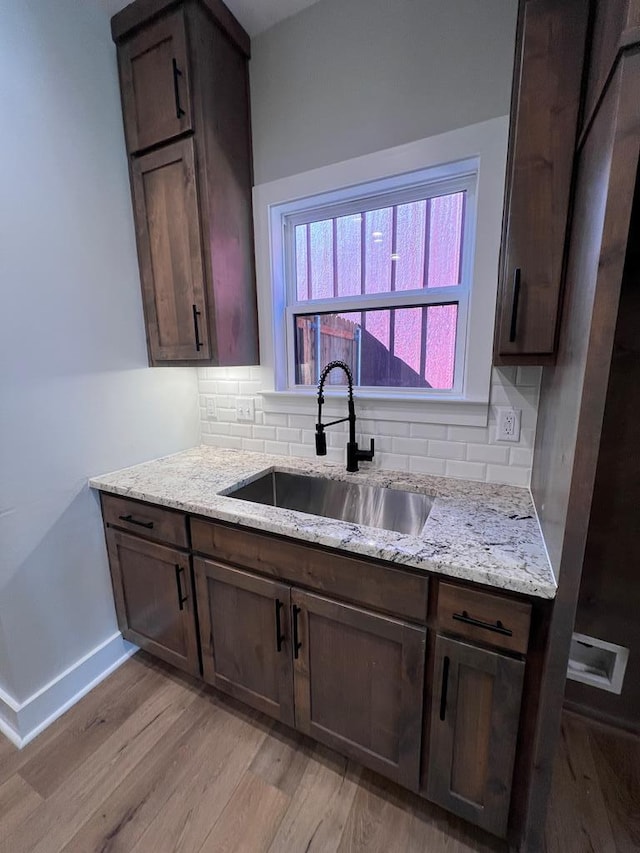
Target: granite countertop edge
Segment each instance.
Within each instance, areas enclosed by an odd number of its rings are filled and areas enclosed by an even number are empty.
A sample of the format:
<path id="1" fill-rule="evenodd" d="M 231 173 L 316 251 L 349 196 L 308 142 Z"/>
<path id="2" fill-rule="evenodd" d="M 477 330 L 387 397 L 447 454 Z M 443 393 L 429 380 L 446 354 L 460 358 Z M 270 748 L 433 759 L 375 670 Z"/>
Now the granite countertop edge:
<path id="1" fill-rule="evenodd" d="M 524 488 L 369 468 L 350 475 L 338 464 L 313 459 L 273 456 L 259 453 L 202 446 L 89 479 L 89 486 L 100 491 L 307 542 L 417 570 L 544 599 L 554 599 L 557 588 L 529 490 Z M 401 488 L 434 496 L 433 507 L 420 535 L 413 536 L 230 498 L 225 494 L 273 470 L 327 477 L 365 484 Z"/>

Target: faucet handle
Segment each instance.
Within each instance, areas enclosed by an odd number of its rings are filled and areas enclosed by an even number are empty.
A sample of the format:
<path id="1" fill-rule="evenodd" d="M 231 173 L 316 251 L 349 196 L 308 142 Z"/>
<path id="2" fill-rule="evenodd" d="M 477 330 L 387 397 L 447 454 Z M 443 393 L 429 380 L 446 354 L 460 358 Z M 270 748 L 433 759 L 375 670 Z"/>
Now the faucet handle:
<path id="1" fill-rule="evenodd" d="M 317 424 L 316 427 L 315 441 L 316 447 L 316 455 L 321 456 L 327 455 L 326 435 L 323 427 L 321 424 Z"/>
<path id="2" fill-rule="evenodd" d="M 370 450 L 357 450 L 358 458 L 362 461 L 371 461 L 374 456 L 374 439 L 370 439 Z"/>

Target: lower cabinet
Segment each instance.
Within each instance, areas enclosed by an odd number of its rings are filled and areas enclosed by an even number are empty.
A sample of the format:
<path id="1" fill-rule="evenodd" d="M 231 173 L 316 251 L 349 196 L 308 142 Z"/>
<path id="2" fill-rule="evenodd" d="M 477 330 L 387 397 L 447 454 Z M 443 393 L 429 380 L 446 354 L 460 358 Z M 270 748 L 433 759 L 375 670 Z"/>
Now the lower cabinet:
<path id="1" fill-rule="evenodd" d="M 296 724 L 298 729 L 413 790 L 418 789 L 426 630 L 394 619 L 294 589 L 292 593 L 292 603 Z"/>
<path id="2" fill-rule="evenodd" d="M 503 838 L 507 835 L 525 668 L 531 638 L 532 602 L 452 582 L 430 580 L 398 572 L 390 576 L 388 567 L 341 555 L 338 561 L 325 551 L 279 540 L 206 521 L 192 522 L 189 540 L 186 514 L 104 495 L 103 508 L 116 607 L 123 635 L 149 652 L 190 673 L 200 675 L 212 686 L 325 744 L 463 818 Z"/>
<path id="3" fill-rule="evenodd" d="M 290 588 L 286 585 L 208 560 L 194 558 L 204 679 L 213 686 L 290 725 L 294 725 L 293 690 L 293 668 L 290 623 Z"/>
<path id="4" fill-rule="evenodd" d="M 195 558 L 194 565 L 196 579 L 204 678 L 212 685 L 285 722 L 413 790 L 418 790 L 426 630 L 391 618 L 315 595 L 213 561 Z"/>
<path id="5" fill-rule="evenodd" d="M 124 637 L 144 649 L 179 668 L 195 675 L 200 673 L 194 602 L 189 554 L 108 527 L 106 536 L 118 622 Z"/>
<path id="6" fill-rule="evenodd" d="M 428 757 L 427 798 L 445 808 L 501 837 L 506 835 L 519 724 L 521 699 L 525 666 L 524 661 L 437 634 L 435 641 L 435 658 Z"/>

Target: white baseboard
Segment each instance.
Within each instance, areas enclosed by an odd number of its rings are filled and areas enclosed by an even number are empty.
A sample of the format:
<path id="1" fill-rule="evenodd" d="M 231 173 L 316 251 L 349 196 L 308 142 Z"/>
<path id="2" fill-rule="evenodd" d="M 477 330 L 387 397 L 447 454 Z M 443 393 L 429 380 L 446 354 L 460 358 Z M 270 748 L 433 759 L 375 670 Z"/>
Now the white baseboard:
<path id="1" fill-rule="evenodd" d="M 17 702 L 10 696 L 0 689 L 0 732 L 20 749 L 33 739 L 135 653 L 138 648 L 124 640 L 121 634 L 117 632 L 47 684 L 22 703 Z"/>

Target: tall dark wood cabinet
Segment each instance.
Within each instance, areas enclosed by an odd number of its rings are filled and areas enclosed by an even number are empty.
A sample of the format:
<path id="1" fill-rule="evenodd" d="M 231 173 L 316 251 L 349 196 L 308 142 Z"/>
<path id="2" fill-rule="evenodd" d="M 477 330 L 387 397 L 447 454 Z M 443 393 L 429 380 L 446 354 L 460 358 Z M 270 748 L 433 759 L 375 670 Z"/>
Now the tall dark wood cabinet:
<path id="1" fill-rule="evenodd" d="M 514 74 L 506 192 L 501 253 L 494 353 L 496 364 L 549 364 L 554 358 L 563 274 L 565 239 L 569 212 L 574 156 L 580 106 L 590 0 L 521 0 Z"/>
<path id="2" fill-rule="evenodd" d="M 149 360 L 151 365 L 244 365 L 259 362 L 252 215 L 252 164 L 248 75 L 249 38 L 220 0 L 185 0 L 181 4 L 161 0 L 137 0 L 112 19 L 112 34 L 117 45 L 125 135 L 128 154 Z"/>

